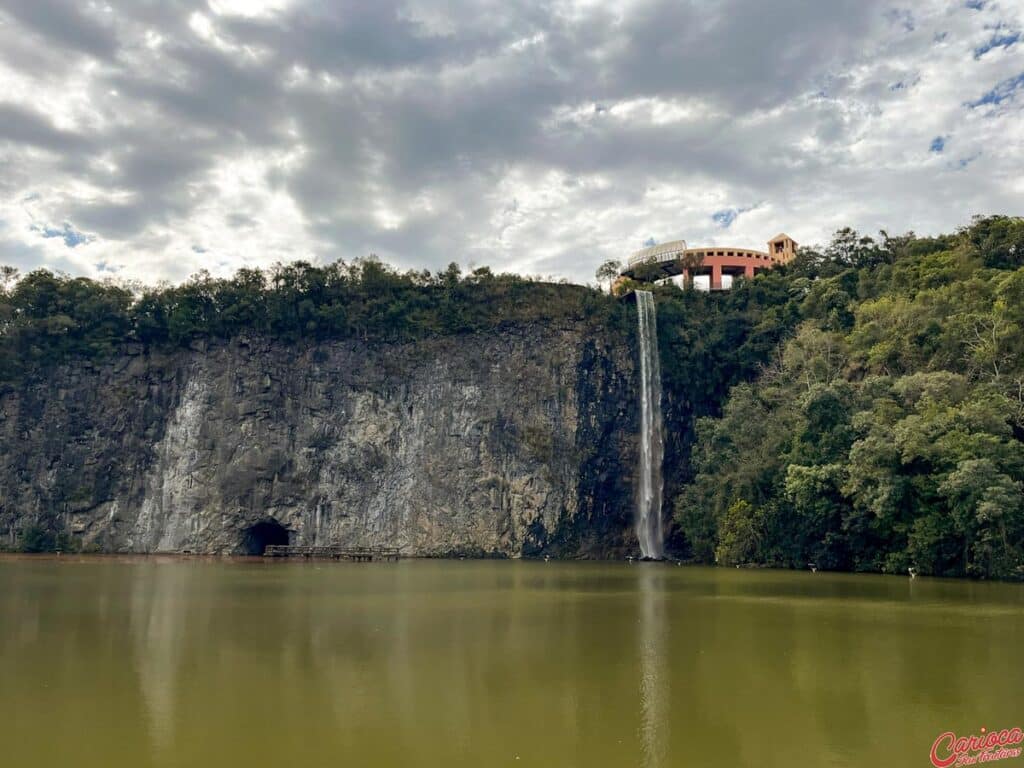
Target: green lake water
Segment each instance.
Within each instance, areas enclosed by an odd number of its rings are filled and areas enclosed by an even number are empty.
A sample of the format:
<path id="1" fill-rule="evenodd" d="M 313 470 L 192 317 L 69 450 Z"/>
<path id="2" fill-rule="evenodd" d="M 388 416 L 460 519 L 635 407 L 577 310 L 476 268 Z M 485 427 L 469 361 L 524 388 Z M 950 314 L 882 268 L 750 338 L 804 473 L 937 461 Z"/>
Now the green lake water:
<path id="1" fill-rule="evenodd" d="M 156 558 L 48 558 L 0 557 L 0 766 L 146 767 L 151 766 L 692 766 L 927 767 L 930 744 L 945 730 L 968 734 L 987 728 L 1024 727 L 1024 586 L 876 576 L 679 567 L 659 564 L 427 561 L 362 564 Z"/>

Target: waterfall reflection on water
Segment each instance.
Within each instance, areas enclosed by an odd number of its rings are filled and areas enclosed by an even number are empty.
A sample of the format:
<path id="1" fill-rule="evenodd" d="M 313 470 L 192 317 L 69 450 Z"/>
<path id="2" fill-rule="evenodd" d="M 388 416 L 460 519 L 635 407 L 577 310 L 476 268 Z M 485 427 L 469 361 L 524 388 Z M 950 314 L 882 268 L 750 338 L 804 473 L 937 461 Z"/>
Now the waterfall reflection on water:
<path id="1" fill-rule="evenodd" d="M 642 765 L 646 768 L 656 768 L 667 764 L 669 733 L 670 690 L 668 680 L 669 660 L 667 651 L 669 644 L 666 610 L 665 568 L 654 564 L 639 564 L 640 614 L 639 649 L 640 673 L 640 699 L 641 715 L 640 738 L 642 753 Z"/>
<path id="2" fill-rule="evenodd" d="M 1017 723 L 1024 674 L 1018 662 L 1024 619 L 1022 585 L 864 575 L 670 567 L 660 564 L 457 561 L 407 561 L 373 564 L 265 562 L 257 559 L 20 557 L 0 558 L 0 731 L 5 765 L 74 765 L 78 768 L 175 768 L 182 765 L 233 766 L 350 763 L 376 768 L 440 765 L 550 765 L 585 768 L 686 765 L 789 768 L 798 754 L 802 765 L 916 765 L 938 734 L 982 713 L 986 722 Z M 780 732 L 788 732 L 790 750 L 765 749 Z"/>

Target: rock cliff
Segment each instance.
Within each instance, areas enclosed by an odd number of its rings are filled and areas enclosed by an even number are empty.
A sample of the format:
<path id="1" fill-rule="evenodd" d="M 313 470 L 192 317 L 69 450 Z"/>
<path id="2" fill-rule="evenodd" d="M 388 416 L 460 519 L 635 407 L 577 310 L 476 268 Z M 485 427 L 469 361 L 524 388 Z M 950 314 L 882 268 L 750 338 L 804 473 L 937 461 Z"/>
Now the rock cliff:
<path id="1" fill-rule="evenodd" d="M 292 344 L 260 338 L 242 338 L 165 353 L 135 347 L 101 361 L 69 363 L 29 379 L 0 397 L 0 536 L 10 537 L 34 523 L 67 533 L 84 549 L 119 552 L 239 553 L 259 550 L 276 529 L 293 544 L 396 545 L 406 555 L 607 556 L 634 550 L 632 487 L 637 413 L 632 359 L 628 339 L 604 338 L 574 326 L 523 324 L 494 331 L 397 344 L 348 341 Z"/>

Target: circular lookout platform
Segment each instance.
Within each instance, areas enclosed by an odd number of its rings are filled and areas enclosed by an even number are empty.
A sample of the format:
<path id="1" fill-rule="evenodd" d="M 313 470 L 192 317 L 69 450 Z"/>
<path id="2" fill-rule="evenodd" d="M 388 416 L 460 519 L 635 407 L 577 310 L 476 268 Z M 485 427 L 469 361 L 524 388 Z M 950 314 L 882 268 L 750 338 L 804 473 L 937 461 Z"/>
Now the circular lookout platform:
<path id="1" fill-rule="evenodd" d="M 710 276 L 710 290 L 720 290 L 725 288 L 722 277 L 726 275 L 751 278 L 757 273 L 788 262 L 794 257 L 797 244 L 785 234 L 780 234 L 768 242 L 768 251 L 734 247 L 704 247 L 690 248 L 683 239 L 655 245 L 638 251 L 629 257 L 626 268 L 621 272 L 621 276 L 646 282 L 673 280 L 680 277 L 685 284 L 691 284 L 694 277 L 703 275 Z"/>

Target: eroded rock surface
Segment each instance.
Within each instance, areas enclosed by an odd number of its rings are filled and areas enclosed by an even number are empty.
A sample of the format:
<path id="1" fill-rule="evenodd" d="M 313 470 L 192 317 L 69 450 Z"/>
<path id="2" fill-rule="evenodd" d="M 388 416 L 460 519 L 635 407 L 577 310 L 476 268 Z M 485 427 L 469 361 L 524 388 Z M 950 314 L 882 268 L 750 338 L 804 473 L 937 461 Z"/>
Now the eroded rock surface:
<path id="1" fill-rule="evenodd" d="M 275 519 L 287 529 L 291 544 L 395 545 L 408 555 L 608 556 L 636 548 L 631 526 L 636 414 L 633 362 L 625 339 L 598 339 L 576 328 L 521 326 L 494 332 L 400 344 L 368 344 L 352 341 L 294 345 L 262 339 L 243 339 L 166 354 L 134 349 L 98 363 L 71 363 L 31 380 L 0 400 L 0 535 L 8 537 L 35 521 L 72 534 L 83 547 L 105 551 L 227 553 L 244 551 L 247 531 L 262 520 Z"/>

